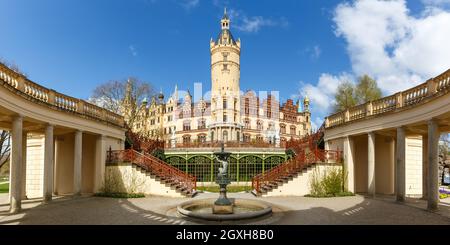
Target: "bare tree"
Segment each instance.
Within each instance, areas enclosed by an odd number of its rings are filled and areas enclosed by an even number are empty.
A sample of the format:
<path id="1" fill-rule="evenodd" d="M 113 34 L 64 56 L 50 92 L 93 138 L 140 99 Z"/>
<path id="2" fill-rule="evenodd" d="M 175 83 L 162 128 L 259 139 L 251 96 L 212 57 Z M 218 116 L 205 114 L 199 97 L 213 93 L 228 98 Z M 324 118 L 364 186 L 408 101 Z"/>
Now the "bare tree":
<path id="1" fill-rule="evenodd" d="M 10 135 L 8 131 L 1 130 L 0 133 L 0 168 L 9 160 L 11 143 L 10 139 Z"/>
<path id="2" fill-rule="evenodd" d="M 149 98 L 155 94 L 153 87 L 150 83 L 139 80 L 135 78 L 129 78 L 131 79 L 119 81 L 115 80 L 104 83 L 95 88 L 89 101 L 99 106 L 114 112 L 125 116 L 126 122 L 129 126 L 133 125 L 137 116 L 143 99 L 145 98 Z M 128 115 L 124 115 L 125 112 Z"/>
<path id="3" fill-rule="evenodd" d="M 18 73 L 26 77 L 27 77 L 27 74 L 23 72 L 15 62 L 10 62 L 5 59 L 1 57 L 0 58 L 0 63 L 1 63 L 6 66 L 10 69 L 17 73 Z"/>

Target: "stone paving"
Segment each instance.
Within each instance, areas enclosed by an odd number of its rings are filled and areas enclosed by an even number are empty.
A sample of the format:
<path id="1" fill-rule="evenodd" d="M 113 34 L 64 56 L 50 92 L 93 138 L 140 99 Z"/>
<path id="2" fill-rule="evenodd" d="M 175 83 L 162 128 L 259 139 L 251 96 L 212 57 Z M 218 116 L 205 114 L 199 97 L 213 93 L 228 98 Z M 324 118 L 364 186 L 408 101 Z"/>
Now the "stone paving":
<path id="1" fill-rule="evenodd" d="M 65 225 L 72 224 L 156 224 L 171 225 L 194 224 L 198 222 L 188 221 L 174 215 L 174 208 L 179 204 L 189 199 L 179 198 L 170 198 L 154 196 L 136 199 L 120 199 L 93 197 L 85 196 L 76 198 L 68 197 L 58 197 L 49 204 L 42 204 L 40 199 L 25 200 L 22 213 L 12 215 L 8 213 L 8 194 L 0 194 L 0 224 L 61 224 Z M 359 196 L 321 199 L 299 197 L 281 197 L 259 198 L 258 199 L 273 204 L 275 213 L 272 217 L 266 219 L 244 222 L 247 224 L 356 224 L 450 224 L 450 205 L 443 203 L 439 212 L 434 213 L 423 210 L 427 203 L 420 200 L 410 200 L 403 204 L 396 203 L 392 197 L 380 197 L 375 199 Z M 254 199 L 255 197 L 248 193 L 230 193 L 229 198 L 241 198 Z M 216 197 L 218 194 L 206 193 L 200 193 L 195 199 Z"/>

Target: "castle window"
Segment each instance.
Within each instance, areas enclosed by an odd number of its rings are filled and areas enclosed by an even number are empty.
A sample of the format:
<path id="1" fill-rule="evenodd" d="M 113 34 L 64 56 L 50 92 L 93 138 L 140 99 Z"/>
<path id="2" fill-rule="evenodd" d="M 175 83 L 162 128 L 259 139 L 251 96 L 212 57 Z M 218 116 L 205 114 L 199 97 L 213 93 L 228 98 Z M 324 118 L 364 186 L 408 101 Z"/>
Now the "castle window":
<path id="1" fill-rule="evenodd" d="M 250 120 L 249 118 L 245 118 L 244 121 L 244 127 L 247 129 L 251 129 Z"/>
<path id="2" fill-rule="evenodd" d="M 291 126 L 290 129 L 290 133 L 291 135 L 295 135 L 296 133 L 296 127 L 295 126 Z"/>
<path id="3" fill-rule="evenodd" d="M 227 116 L 225 112 L 223 115 L 223 122 L 227 122 L 228 120 L 227 121 Z"/>
<path id="4" fill-rule="evenodd" d="M 228 64 L 223 64 L 223 69 L 221 70 L 225 71 L 228 71 Z"/>
<path id="5" fill-rule="evenodd" d="M 286 125 L 284 124 L 280 124 L 280 130 L 281 134 L 286 134 Z"/>
<path id="6" fill-rule="evenodd" d="M 227 109 L 227 100 L 225 99 L 223 99 L 223 109 Z"/>
<path id="7" fill-rule="evenodd" d="M 191 130 L 191 122 L 189 121 L 184 121 L 183 124 L 183 131 L 187 131 Z"/>
<path id="8" fill-rule="evenodd" d="M 245 134 L 243 139 L 245 143 L 246 142 L 250 142 L 251 136 L 249 134 Z"/>
<path id="9" fill-rule="evenodd" d="M 226 53 L 222 53 L 223 55 L 223 61 L 225 62 L 229 61 L 228 60 L 227 56 L 228 58 L 228 53 L 224 52 Z"/>
<path id="10" fill-rule="evenodd" d="M 201 143 L 205 143 L 206 141 L 206 135 L 202 134 L 200 135 L 198 135 L 198 141 Z"/>
<path id="11" fill-rule="evenodd" d="M 263 124 L 261 120 L 258 120 L 257 123 L 257 129 L 259 130 L 263 130 Z"/>
<path id="12" fill-rule="evenodd" d="M 191 142 L 191 138 L 190 135 L 186 135 L 184 136 L 183 137 L 183 144 L 189 144 Z"/>
<path id="13" fill-rule="evenodd" d="M 201 119 L 199 120 L 198 121 L 198 129 L 205 129 L 206 127 L 206 120 L 205 119 Z"/>
<path id="14" fill-rule="evenodd" d="M 228 141 L 228 131 L 225 130 L 223 133 L 223 141 L 226 142 Z"/>

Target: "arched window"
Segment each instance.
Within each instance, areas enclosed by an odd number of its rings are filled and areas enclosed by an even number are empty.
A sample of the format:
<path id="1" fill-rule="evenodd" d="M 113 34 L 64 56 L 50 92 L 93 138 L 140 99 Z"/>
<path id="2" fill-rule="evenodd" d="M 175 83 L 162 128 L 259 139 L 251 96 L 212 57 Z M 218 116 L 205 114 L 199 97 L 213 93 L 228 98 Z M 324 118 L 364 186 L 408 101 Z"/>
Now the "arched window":
<path id="1" fill-rule="evenodd" d="M 191 129 L 191 122 L 189 121 L 184 121 L 183 124 L 183 131 L 190 131 Z"/>
<path id="2" fill-rule="evenodd" d="M 295 126 L 291 126 L 290 129 L 290 134 L 292 135 L 296 135 L 296 127 Z"/>
<path id="3" fill-rule="evenodd" d="M 236 132 L 236 139 L 239 143 L 240 139 L 240 132 Z"/>
<path id="4" fill-rule="evenodd" d="M 226 142 L 228 141 L 228 131 L 224 130 L 226 131 L 223 131 L 223 141 Z"/>
<path id="5" fill-rule="evenodd" d="M 251 135 L 249 134 L 244 134 L 244 140 L 243 138 L 244 142 L 248 142 L 247 143 L 251 141 Z"/>
<path id="6" fill-rule="evenodd" d="M 191 141 L 191 136 L 189 135 L 184 135 L 183 138 L 183 144 L 189 144 Z"/>
<path id="7" fill-rule="evenodd" d="M 282 134 L 286 134 L 286 125 L 284 124 L 280 124 L 280 133 Z"/>
<path id="8" fill-rule="evenodd" d="M 259 142 L 263 142 L 263 136 L 261 135 L 257 135 L 256 137 L 256 141 Z"/>
<path id="9" fill-rule="evenodd" d="M 211 138 L 211 142 L 212 141 L 216 140 L 214 138 L 214 131 L 211 131 L 211 136 L 210 134 Z"/>
<path id="10" fill-rule="evenodd" d="M 198 122 L 198 129 L 205 129 L 206 127 L 206 120 L 204 119 L 199 119 Z"/>
<path id="11" fill-rule="evenodd" d="M 200 134 L 196 137 L 198 137 L 198 142 L 203 143 L 207 142 L 206 141 L 206 135 L 204 134 Z"/>
<path id="12" fill-rule="evenodd" d="M 263 122 L 260 120 L 258 120 L 257 123 L 257 129 L 259 130 L 263 130 Z"/>
<path id="13" fill-rule="evenodd" d="M 250 119 L 249 118 L 245 118 L 244 121 L 244 127 L 247 129 L 251 129 Z"/>

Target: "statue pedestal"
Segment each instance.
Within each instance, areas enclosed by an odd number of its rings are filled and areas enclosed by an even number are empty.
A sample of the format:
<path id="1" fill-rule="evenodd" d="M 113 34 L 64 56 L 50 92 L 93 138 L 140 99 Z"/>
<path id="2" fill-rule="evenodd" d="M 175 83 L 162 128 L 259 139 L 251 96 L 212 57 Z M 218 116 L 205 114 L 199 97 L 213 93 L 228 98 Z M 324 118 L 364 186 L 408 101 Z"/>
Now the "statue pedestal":
<path id="1" fill-rule="evenodd" d="M 215 202 L 213 206 L 213 214 L 233 214 L 233 203 L 227 198 L 226 193 L 226 186 L 231 183 L 230 182 L 229 180 L 226 176 L 220 175 L 217 178 L 216 183 L 219 184 L 220 188 L 220 195 L 219 197 Z"/>
<path id="2" fill-rule="evenodd" d="M 172 138 L 170 141 L 171 145 L 171 148 L 176 148 L 176 139 Z"/>

